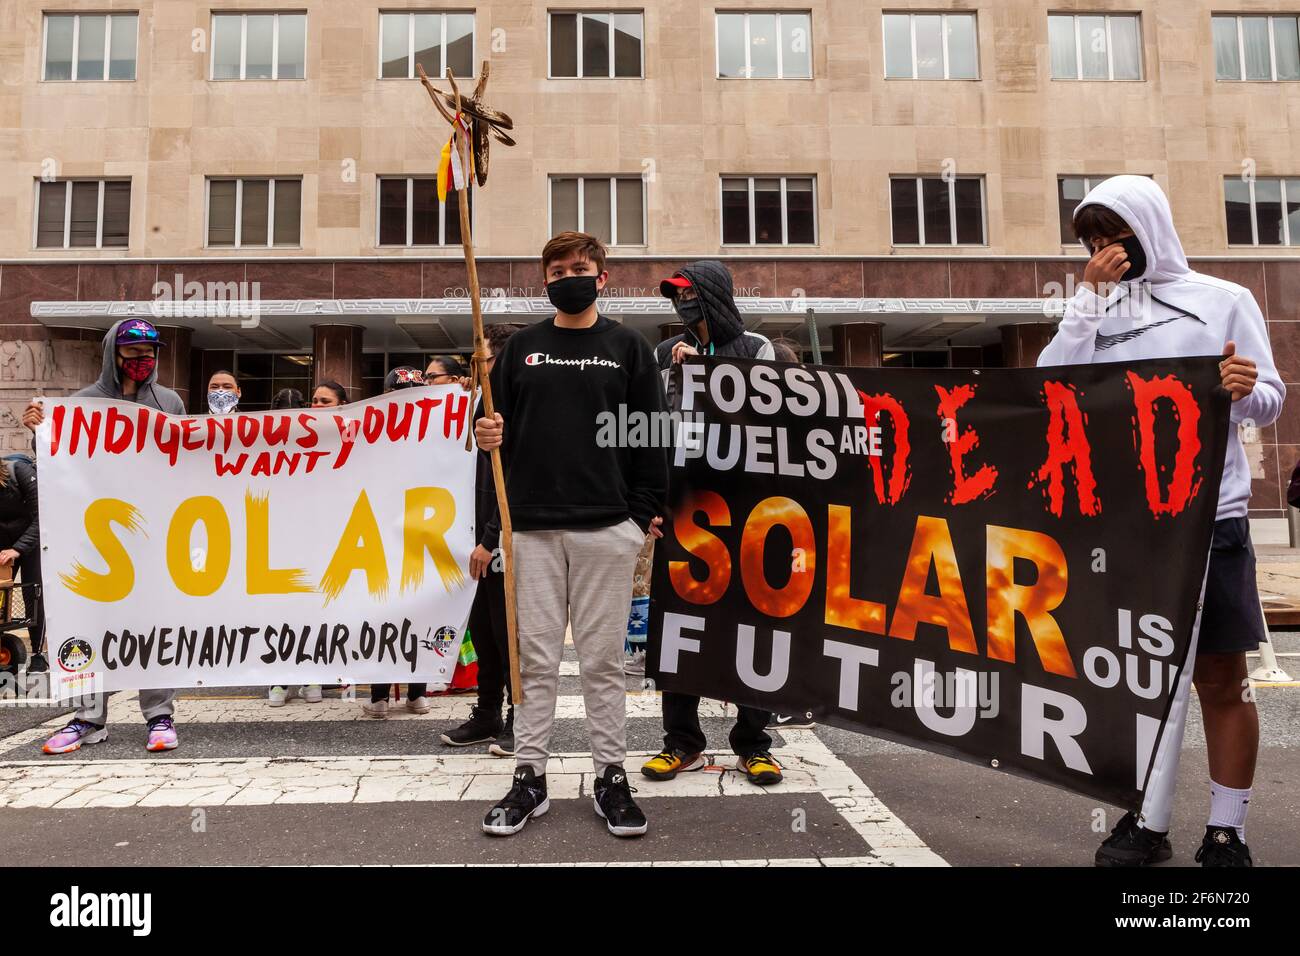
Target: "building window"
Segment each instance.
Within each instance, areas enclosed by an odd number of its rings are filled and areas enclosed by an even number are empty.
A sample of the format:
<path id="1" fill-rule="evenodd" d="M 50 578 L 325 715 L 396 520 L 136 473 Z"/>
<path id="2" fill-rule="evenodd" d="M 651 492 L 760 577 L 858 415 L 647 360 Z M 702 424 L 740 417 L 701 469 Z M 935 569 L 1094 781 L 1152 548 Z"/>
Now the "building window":
<path id="1" fill-rule="evenodd" d="M 1216 75 L 1217 80 L 1234 81 L 1287 81 L 1300 80 L 1300 30 L 1295 16 L 1252 16 L 1214 15 L 1212 19 Z"/>
<path id="2" fill-rule="evenodd" d="M 34 245 L 38 248 L 66 249 L 71 248 L 124 248 L 128 246 L 130 211 L 130 180 L 57 180 L 53 181 L 38 181 Z"/>
<path id="3" fill-rule="evenodd" d="M 212 16 L 211 79 L 216 80 L 263 80 L 304 79 L 305 73 L 306 13 L 263 13 L 251 14 L 219 13 Z"/>
<path id="4" fill-rule="evenodd" d="M 295 247 L 300 246 L 300 226 L 302 181 L 295 178 L 254 178 L 226 179 L 212 178 L 207 181 L 207 245 L 212 248 Z"/>
<path id="5" fill-rule="evenodd" d="M 806 12 L 718 12 L 716 16 L 717 75 L 721 78 L 757 79 L 761 78 L 807 79 L 812 77 L 811 14 Z"/>
<path id="6" fill-rule="evenodd" d="M 568 230 L 587 232 L 608 245 L 636 246 L 645 244 L 645 203 L 644 182 L 640 176 L 558 176 L 550 178 L 550 205 L 551 213 L 550 234 Z"/>
<path id="7" fill-rule="evenodd" d="M 136 72 L 137 38 L 137 13 L 120 13 L 116 14 L 46 14 L 44 18 L 44 53 L 43 78 L 47 81 L 83 81 L 134 80 Z"/>
<path id="8" fill-rule="evenodd" d="M 610 12 L 553 12 L 549 14 L 549 77 L 554 78 L 639 78 L 643 76 L 643 12 Z"/>
<path id="9" fill-rule="evenodd" d="M 239 352 L 235 353 L 233 371 L 241 389 L 239 411 L 247 412 L 268 410 L 275 395 L 282 389 L 290 388 L 300 391 L 309 404 L 313 389 L 313 356 L 309 353 Z"/>
<path id="10" fill-rule="evenodd" d="M 886 79 L 978 79 L 978 60 L 976 18 L 974 14 L 931 14 L 885 13 L 883 29 Z"/>
<path id="11" fill-rule="evenodd" d="M 984 182 L 981 177 L 909 177 L 891 177 L 891 202 L 894 245 L 985 245 Z"/>
<path id="12" fill-rule="evenodd" d="M 1051 72 L 1052 79 L 1069 80 L 1142 80 L 1141 33 L 1138 15 L 1097 15 L 1051 14 L 1048 19 Z"/>
<path id="13" fill-rule="evenodd" d="M 416 65 L 422 66 L 429 77 L 435 80 L 444 76 L 449 66 L 455 76 L 472 77 L 474 72 L 475 17 L 473 12 L 433 13 L 384 12 L 379 15 L 381 29 L 379 74 L 381 78 L 413 78 L 417 76 Z"/>
<path id="14" fill-rule="evenodd" d="M 1261 178 L 1248 180 L 1237 177 L 1227 177 L 1225 181 L 1225 205 L 1229 245 L 1258 246 L 1285 246 L 1300 245 L 1300 178 Z"/>
<path id="15" fill-rule="evenodd" d="M 738 177 L 724 176 L 721 181 L 722 241 L 723 245 L 813 245 L 817 244 L 816 221 L 816 182 L 814 177 Z"/>
<path id="16" fill-rule="evenodd" d="M 462 241 L 459 207 L 460 191 L 448 190 L 445 203 L 438 202 L 437 179 L 430 177 L 381 177 L 378 183 L 378 244 L 382 246 L 428 246 L 459 245 Z"/>

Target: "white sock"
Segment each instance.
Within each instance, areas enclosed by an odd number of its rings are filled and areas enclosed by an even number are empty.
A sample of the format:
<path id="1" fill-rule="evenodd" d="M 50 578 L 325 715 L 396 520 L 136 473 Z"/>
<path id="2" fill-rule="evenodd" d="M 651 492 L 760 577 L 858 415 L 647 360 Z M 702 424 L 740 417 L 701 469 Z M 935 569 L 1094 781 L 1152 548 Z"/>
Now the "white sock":
<path id="1" fill-rule="evenodd" d="M 1235 789 L 1223 786 L 1211 781 L 1211 807 L 1208 825 L 1216 827 L 1230 827 L 1236 830 L 1239 839 L 1245 842 L 1245 822 L 1248 810 L 1251 789 Z"/>

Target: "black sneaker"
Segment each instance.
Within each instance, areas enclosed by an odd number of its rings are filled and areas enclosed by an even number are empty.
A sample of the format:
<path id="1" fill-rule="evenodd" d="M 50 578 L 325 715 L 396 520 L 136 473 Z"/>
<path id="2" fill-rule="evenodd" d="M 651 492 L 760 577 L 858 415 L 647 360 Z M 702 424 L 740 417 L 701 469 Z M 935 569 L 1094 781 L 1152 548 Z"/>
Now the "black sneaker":
<path id="1" fill-rule="evenodd" d="M 49 668 L 47 660 L 43 654 L 35 653 L 29 658 L 27 670 L 29 674 L 48 672 Z"/>
<path id="2" fill-rule="evenodd" d="M 1095 864 L 1100 867 L 1140 867 L 1167 860 L 1173 855 L 1167 833 L 1160 833 L 1146 829 L 1138 824 L 1137 815 L 1131 811 L 1123 816 L 1095 854 Z"/>
<path id="3" fill-rule="evenodd" d="M 633 837 L 645 834 L 648 828 L 646 817 L 636 804 L 631 795 L 635 790 L 629 786 L 624 768 L 620 766 L 610 766 L 595 783 L 594 805 L 597 814 L 606 821 L 609 832 L 618 837 Z"/>
<path id="4" fill-rule="evenodd" d="M 1248 846 L 1240 840 L 1234 827 L 1207 826 L 1206 833 L 1201 846 L 1195 854 L 1195 861 L 1206 867 L 1253 867 L 1253 862 Z"/>
<path id="5" fill-rule="evenodd" d="M 515 757 L 515 743 L 513 725 L 514 710 L 511 706 L 507 711 L 507 716 L 503 730 L 498 734 L 494 742 L 489 745 L 488 752 L 493 755 L 503 757 Z"/>
<path id="6" fill-rule="evenodd" d="M 441 741 L 448 746 L 463 747 L 487 742 L 496 738 L 502 729 L 502 725 L 500 715 L 474 705 L 469 719 L 460 726 L 440 735 Z"/>
<path id="7" fill-rule="evenodd" d="M 514 774 L 512 787 L 508 794 L 486 814 L 482 825 L 484 832 L 496 836 L 510 836 L 522 830 L 530 818 L 543 816 L 549 809 L 545 774 L 538 778 L 531 767 L 524 766 L 517 769 Z"/>
<path id="8" fill-rule="evenodd" d="M 816 726 L 815 722 L 810 718 L 803 715 L 784 715 L 773 713 L 767 725 L 767 729 L 784 730 L 798 730 L 811 729 Z"/>

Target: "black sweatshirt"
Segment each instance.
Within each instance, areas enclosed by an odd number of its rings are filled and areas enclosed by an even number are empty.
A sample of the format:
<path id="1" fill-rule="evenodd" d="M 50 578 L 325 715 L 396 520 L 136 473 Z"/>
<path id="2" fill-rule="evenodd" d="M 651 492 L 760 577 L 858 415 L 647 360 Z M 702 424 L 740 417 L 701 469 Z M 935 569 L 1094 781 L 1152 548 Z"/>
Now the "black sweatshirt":
<path id="1" fill-rule="evenodd" d="M 596 441 L 601 422 L 612 415 L 615 422 L 664 412 L 664 396 L 653 353 L 643 336 L 601 315 L 591 328 L 560 329 L 551 318 L 513 334 L 499 353 L 490 379 L 496 409 L 505 421 L 503 453 L 512 526 L 522 531 L 594 528 L 614 525 L 630 516 L 645 531 L 654 516 L 662 515 L 667 495 L 667 449 L 659 447 L 627 448 L 622 440 L 601 448 Z M 642 436 L 658 433 L 657 418 L 649 417 L 639 431 Z"/>

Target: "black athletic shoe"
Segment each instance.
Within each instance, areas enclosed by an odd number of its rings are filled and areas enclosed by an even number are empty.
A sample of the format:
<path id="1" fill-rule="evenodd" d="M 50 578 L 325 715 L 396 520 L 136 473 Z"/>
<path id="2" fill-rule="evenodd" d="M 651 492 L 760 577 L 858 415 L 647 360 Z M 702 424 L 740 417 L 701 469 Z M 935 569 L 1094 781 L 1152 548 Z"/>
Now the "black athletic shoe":
<path id="1" fill-rule="evenodd" d="M 767 729 L 782 730 L 796 730 L 811 729 L 816 726 L 814 721 L 803 715 L 785 715 L 773 713 L 767 725 Z"/>
<path id="2" fill-rule="evenodd" d="M 503 757 L 515 757 L 515 743 L 513 725 L 514 711 L 512 706 L 508 711 L 507 716 L 503 730 L 498 734 L 494 742 L 489 745 L 488 750 L 491 755 Z"/>
<path id="3" fill-rule="evenodd" d="M 1240 840 L 1234 827 L 1207 826 L 1206 833 L 1201 846 L 1195 854 L 1195 861 L 1206 867 L 1253 867 L 1253 862 L 1248 846 Z"/>
<path id="4" fill-rule="evenodd" d="M 29 674 L 48 672 L 49 668 L 47 660 L 43 654 L 35 653 L 29 658 L 27 670 Z"/>
<path id="5" fill-rule="evenodd" d="M 465 723 L 439 736 L 443 743 L 450 746 L 461 747 L 484 743 L 496 739 L 502 729 L 500 714 L 475 706 L 471 709 L 471 716 Z"/>
<path id="6" fill-rule="evenodd" d="M 509 836 L 521 831 L 530 819 L 544 815 L 549 809 L 545 774 L 538 778 L 531 767 L 524 766 L 517 769 L 514 774 L 512 787 L 508 794 L 486 814 L 482 825 L 485 832 L 495 836 Z"/>
<path id="7" fill-rule="evenodd" d="M 632 798 L 633 789 L 629 785 L 624 767 L 611 765 L 595 783 L 594 805 L 597 814 L 606 821 L 609 832 L 618 837 L 634 837 L 644 835 L 649 827 L 646 818 Z"/>
<path id="8" fill-rule="evenodd" d="M 1158 833 L 1141 827 L 1134 812 L 1130 811 L 1123 816 L 1095 854 L 1095 864 L 1100 867 L 1140 867 L 1167 860 L 1173 855 L 1167 833 Z"/>

